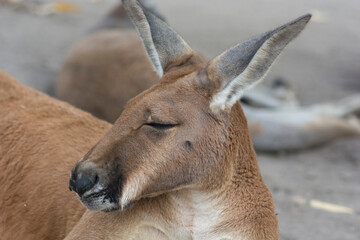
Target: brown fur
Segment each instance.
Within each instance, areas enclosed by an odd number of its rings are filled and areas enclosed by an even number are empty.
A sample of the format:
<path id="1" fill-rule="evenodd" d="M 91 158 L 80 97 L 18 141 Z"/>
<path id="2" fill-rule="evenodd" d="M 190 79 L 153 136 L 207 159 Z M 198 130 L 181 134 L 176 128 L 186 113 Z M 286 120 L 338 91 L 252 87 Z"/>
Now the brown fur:
<path id="1" fill-rule="evenodd" d="M 0 142 L 0 181 L 1 185 L 0 192 L 0 239 L 35 239 L 63 239 L 79 219 L 85 210 L 74 196 L 68 191 L 68 182 L 69 172 L 74 163 L 109 129 L 110 125 L 74 108 L 67 104 L 53 99 L 43 94 L 23 86 L 19 82 L 3 72 L 0 72 L 0 131 L 1 135 Z"/>
<path id="2" fill-rule="evenodd" d="M 60 99 L 67 101 L 76 106 L 91 113 L 100 118 L 112 122 L 116 120 L 122 111 L 128 100 L 157 83 L 159 79 L 153 71 L 149 61 L 144 51 L 139 37 L 134 29 L 125 29 L 123 30 L 101 30 L 88 37 L 78 44 L 66 60 L 58 80 L 57 95 Z"/>

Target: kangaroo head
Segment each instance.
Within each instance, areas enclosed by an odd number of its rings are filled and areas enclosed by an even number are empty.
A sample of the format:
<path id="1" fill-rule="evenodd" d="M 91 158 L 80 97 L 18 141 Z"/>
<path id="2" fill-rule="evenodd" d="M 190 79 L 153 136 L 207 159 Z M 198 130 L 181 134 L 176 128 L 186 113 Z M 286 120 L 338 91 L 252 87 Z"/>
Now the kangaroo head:
<path id="1" fill-rule="evenodd" d="M 241 146 L 253 152 L 245 119 L 238 101 L 243 93 L 256 84 L 263 78 L 274 61 L 287 44 L 301 32 L 309 20 L 311 15 L 306 15 L 276 29 L 255 37 L 226 51 L 208 62 L 190 48 L 186 42 L 164 22 L 147 11 L 136 0 L 122 0 L 127 12 L 140 34 L 146 51 L 155 70 L 161 79 L 157 85 L 129 101 L 123 112 L 110 130 L 73 168 L 70 181 L 70 189 L 75 190 L 83 204 L 90 209 L 108 211 L 126 207 L 144 197 L 152 197 L 163 193 L 185 188 L 210 188 L 218 184 L 237 159 L 228 157 L 232 149 Z"/>

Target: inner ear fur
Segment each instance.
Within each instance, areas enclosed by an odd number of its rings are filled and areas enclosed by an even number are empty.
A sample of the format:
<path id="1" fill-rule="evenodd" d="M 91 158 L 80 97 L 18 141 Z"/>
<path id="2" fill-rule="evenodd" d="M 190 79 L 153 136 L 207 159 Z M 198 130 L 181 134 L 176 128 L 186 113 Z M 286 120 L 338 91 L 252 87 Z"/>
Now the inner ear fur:
<path id="1" fill-rule="evenodd" d="M 310 13 L 273 30 L 257 36 L 228 50 L 211 60 L 206 68 L 207 80 L 201 82 L 211 90 L 212 100 L 210 106 L 213 112 L 228 110 L 240 99 L 243 93 L 261 81 L 264 77 L 276 59 L 289 42 L 295 38 L 305 27 L 311 17 Z"/>
<path id="2" fill-rule="evenodd" d="M 176 63 L 181 61 L 187 57 L 191 57 L 193 51 L 180 35 L 179 35 L 163 21 L 141 6 L 141 4 L 136 0 L 122 0 L 129 17 L 138 30 L 148 57 L 149 57 L 154 69 L 160 77 L 172 66 L 176 66 Z"/>

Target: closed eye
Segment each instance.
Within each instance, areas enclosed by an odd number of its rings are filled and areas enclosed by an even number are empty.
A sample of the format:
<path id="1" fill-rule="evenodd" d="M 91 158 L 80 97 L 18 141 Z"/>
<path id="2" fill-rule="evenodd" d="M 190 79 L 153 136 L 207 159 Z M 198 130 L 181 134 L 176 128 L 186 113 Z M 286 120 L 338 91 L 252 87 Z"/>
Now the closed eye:
<path id="1" fill-rule="evenodd" d="M 147 123 L 143 124 L 149 126 L 158 130 L 167 130 L 175 127 L 179 125 L 177 124 L 162 124 L 153 122 L 151 123 Z"/>

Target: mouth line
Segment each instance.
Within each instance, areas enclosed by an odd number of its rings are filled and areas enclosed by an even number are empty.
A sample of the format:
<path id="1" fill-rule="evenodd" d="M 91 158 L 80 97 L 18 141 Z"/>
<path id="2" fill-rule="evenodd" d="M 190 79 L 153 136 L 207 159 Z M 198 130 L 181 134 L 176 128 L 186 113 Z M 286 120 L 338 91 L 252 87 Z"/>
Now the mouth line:
<path id="1" fill-rule="evenodd" d="M 118 199 L 108 190 L 110 189 L 105 189 L 99 192 L 89 194 L 85 196 L 78 196 L 83 205 L 87 208 L 94 211 L 111 212 L 119 210 L 124 211 L 132 208 L 139 200 L 132 201 L 127 204 L 124 206 L 120 206 Z M 93 204 L 100 200 L 102 204 Z"/>
<path id="2" fill-rule="evenodd" d="M 106 188 L 98 192 L 89 193 L 84 196 L 83 194 L 82 196 L 78 195 L 78 196 L 83 205 L 90 210 L 99 211 L 109 212 L 117 210 L 120 208 L 119 205 L 116 193 L 112 192 L 110 188 Z"/>
<path id="3" fill-rule="evenodd" d="M 112 195 L 109 189 L 102 189 L 101 191 L 89 193 L 86 193 L 82 195 L 78 195 L 78 197 L 82 200 L 91 200 L 89 201 L 103 197 L 106 198 L 113 198 L 109 195 Z"/>
<path id="4" fill-rule="evenodd" d="M 84 198 L 90 197 L 96 195 L 100 195 L 105 192 L 106 192 L 108 188 L 103 188 L 105 187 L 99 184 L 96 184 L 93 188 L 80 195 L 78 194 L 79 197 Z"/>
<path id="5" fill-rule="evenodd" d="M 107 192 L 108 191 L 104 190 L 103 191 L 91 193 L 85 195 L 85 194 L 81 196 L 79 195 L 78 195 L 81 200 L 91 199 L 98 198 L 103 196 L 105 197 L 107 196 Z"/>

